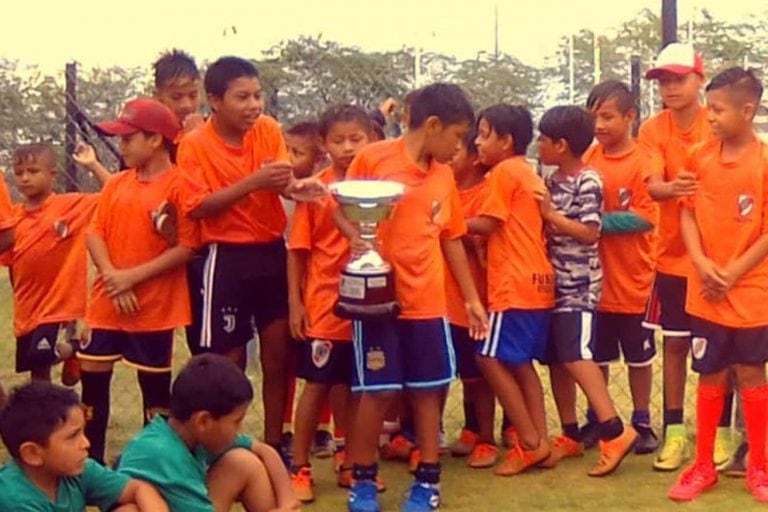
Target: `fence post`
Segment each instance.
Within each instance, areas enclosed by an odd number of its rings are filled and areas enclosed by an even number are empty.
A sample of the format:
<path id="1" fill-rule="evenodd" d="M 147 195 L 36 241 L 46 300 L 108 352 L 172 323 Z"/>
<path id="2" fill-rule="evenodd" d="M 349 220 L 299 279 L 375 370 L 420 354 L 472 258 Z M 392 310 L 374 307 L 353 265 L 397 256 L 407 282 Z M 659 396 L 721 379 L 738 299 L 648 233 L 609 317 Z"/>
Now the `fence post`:
<path id="1" fill-rule="evenodd" d="M 67 192 L 74 192 L 78 191 L 78 185 L 77 166 L 71 156 L 76 148 L 78 127 L 77 123 L 78 109 L 76 99 L 77 66 L 76 62 L 66 63 L 65 74 L 65 150 L 66 172 L 68 178 L 65 185 Z"/>
<path id="2" fill-rule="evenodd" d="M 668 43 L 677 41 L 677 0 L 662 0 L 662 14 L 661 18 L 662 26 L 662 47 L 666 46 Z"/>
<path id="3" fill-rule="evenodd" d="M 636 116 L 632 126 L 632 134 L 634 138 L 638 135 L 642 111 L 641 104 L 641 59 L 639 55 L 631 55 L 631 91 L 637 107 L 637 116 Z"/>

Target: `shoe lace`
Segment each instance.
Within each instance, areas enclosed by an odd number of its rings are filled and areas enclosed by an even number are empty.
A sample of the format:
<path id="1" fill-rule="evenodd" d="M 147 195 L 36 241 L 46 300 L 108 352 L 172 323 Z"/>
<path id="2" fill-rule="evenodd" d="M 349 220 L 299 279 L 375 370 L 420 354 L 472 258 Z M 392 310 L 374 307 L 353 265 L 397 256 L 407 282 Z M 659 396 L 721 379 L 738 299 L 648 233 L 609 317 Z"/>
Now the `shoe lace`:
<path id="1" fill-rule="evenodd" d="M 662 450 L 661 457 L 667 458 L 670 454 L 670 452 L 674 452 L 682 450 L 684 447 L 685 442 L 684 438 L 675 436 L 676 437 L 668 438 L 666 439 Z"/>

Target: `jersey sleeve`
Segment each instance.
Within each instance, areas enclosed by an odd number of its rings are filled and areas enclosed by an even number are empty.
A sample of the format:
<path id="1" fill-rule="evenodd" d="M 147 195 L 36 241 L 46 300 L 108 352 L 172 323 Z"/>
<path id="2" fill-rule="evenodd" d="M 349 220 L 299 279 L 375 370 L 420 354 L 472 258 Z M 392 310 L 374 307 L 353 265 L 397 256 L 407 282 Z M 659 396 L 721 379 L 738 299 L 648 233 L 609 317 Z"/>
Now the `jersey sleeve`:
<path id="1" fill-rule="evenodd" d="M 699 171 L 697 163 L 697 151 L 691 151 L 686 153 L 684 161 L 684 168 L 695 175 L 697 180 L 698 180 Z M 693 194 L 688 196 L 684 196 L 678 199 L 677 200 L 680 207 L 693 211 L 695 208 L 696 197 L 699 192 L 699 190 Z"/>
<path id="2" fill-rule="evenodd" d="M 488 195 L 479 212 L 480 216 L 492 217 L 505 223 L 510 214 L 510 202 L 516 191 L 516 187 L 511 175 L 502 168 L 498 168 L 492 172 L 488 178 Z"/>
<path id="3" fill-rule="evenodd" d="M 360 151 L 351 162 L 347 170 L 345 180 L 359 179 L 372 179 L 372 170 L 366 157 L 365 151 Z"/>
<path id="4" fill-rule="evenodd" d="M 603 206 L 603 192 L 602 183 L 596 171 L 586 171 L 582 176 L 578 183 L 576 192 L 579 199 L 579 206 L 578 221 L 584 224 L 595 224 L 601 228 L 601 214 Z"/>
<path id="5" fill-rule="evenodd" d="M 86 461 L 84 472 L 80 477 L 87 505 L 98 507 L 103 512 L 110 510 L 118 504 L 119 499 L 131 478 L 126 475 L 112 470 L 101 465 L 90 459 Z"/>
<path id="6" fill-rule="evenodd" d="M 441 238 L 450 240 L 459 238 L 463 236 L 467 233 L 467 229 L 466 222 L 464 217 L 458 190 L 451 176 L 452 183 L 450 195 L 448 199 L 449 217 L 441 233 Z"/>
<path id="7" fill-rule="evenodd" d="M 311 234 L 312 232 L 312 204 L 302 202 L 297 204 L 294 213 L 290 233 L 288 239 L 288 250 L 310 250 L 312 246 Z"/>
<path id="8" fill-rule="evenodd" d="M 14 224 L 13 212 L 13 208 L 6 182 L 2 173 L 0 173 L 0 231 L 12 228 Z"/>
<path id="9" fill-rule="evenodd" d="M 664 161 L 665 159 L 658 140 L 658 136 L 651 121 L 647 121 L 640 126 L 637 141 L 648 156 L 648 168 L 647 179 L 652 177 L 664 179 Z"/>

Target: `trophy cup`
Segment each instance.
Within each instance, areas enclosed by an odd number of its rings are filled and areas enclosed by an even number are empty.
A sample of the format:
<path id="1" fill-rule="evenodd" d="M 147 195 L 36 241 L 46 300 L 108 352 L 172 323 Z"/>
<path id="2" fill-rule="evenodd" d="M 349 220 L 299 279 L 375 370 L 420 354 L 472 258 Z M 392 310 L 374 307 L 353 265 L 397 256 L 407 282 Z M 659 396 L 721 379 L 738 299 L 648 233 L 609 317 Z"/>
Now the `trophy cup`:
<path id="1" fill-rule="evenodd" d="M 391 267 L 373 247 L 360 255 L 351 259 L 341 273 L 339 298 L 334 307 L 335 314 L 342 318 L 359 320 L 399 316 L 400 306 L 396 299 L 394 285 L 394 275 Z M 388 218 L 394 204 L 404 194 L 404 185 L 391 181 L 351 180 L 332 184 L 329 188 L 332 195 L 340 205 L 347 219 L 358 224 L 361 238 L 375 247 L 377 226 L 379 222 Z"/>

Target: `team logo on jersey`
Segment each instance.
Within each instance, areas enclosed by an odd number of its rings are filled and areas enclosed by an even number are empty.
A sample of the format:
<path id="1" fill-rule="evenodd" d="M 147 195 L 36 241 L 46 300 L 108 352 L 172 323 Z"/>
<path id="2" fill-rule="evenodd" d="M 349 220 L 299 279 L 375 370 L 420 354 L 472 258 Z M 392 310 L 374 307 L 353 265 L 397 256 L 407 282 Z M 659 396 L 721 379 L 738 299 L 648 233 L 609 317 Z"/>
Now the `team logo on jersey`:
<path id="1" fill-rule="evenodd" d="M 68 225 L 66 221 L 61 219 L 57 220 L 53 223 L 53 229 L 57 236 L 61 239 L 65 239 L 69 234 L 69 229 Z"/>
<path id="2" fill-rule="evenodd" d="M 386 365 L 386 357 L 384 352 L 380 348 L 376 347 L 372 347 L 367 350 L 366 356 L 366 369 L 373 371 L 377 371 L 383 369 Z"/>
<path id="3" fill-rule="evenodd" d="M 754 208 L 754 201 L 753 197 L 747 194 L 741 194 L 738 198 L 738 204 L 739 218 L 743 219 L 747 218 L 752 212 Z"/>
<path id="4" fill-rule="evenodd" d="M 311 352 L 312 361 L 316 368 L 322 368 L 326 366 L 330 358 L 333 346 L 331 341 L 314 339 L 311 344 Z"/>
<path id="5" fill-rule="evenodd" d="M 236 326 L 236 319 L 237 307 L 222 307 L 223 331 L 230 335 L 235 330 Z"/>
<path id="6" fill-rule="evenodd" d="M 631 202 L 632 196 L 632 191 L 628 188 L 619 188 L 618 195 L 619 205 L 620 209 L 624 210 L 628 210 Z"/>
<path id="7" fill-rule="evenodd" d="M 694 358 L 699 360 L 703 358 L 706 352 L 708 343 L 708 339 L 701 337 L 694 337 L 691 342 L 692 346 L 691 352 Z"/>

